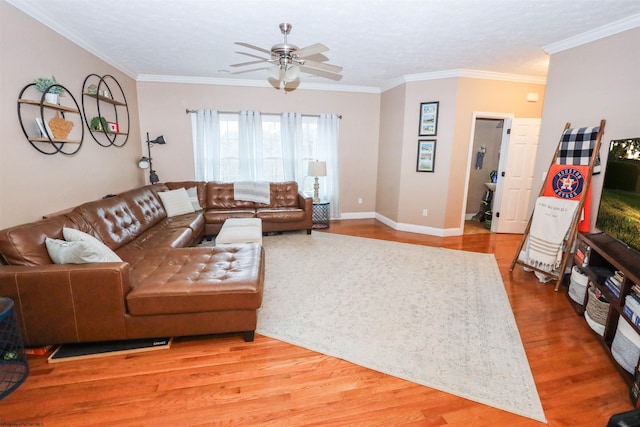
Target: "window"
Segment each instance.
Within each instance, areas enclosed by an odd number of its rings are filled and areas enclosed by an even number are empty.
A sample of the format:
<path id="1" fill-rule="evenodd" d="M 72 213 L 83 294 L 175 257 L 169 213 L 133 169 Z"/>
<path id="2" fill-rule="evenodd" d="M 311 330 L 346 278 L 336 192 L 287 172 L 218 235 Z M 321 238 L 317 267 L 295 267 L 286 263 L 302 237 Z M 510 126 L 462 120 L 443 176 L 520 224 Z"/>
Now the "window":
<path id="1" fill-rule="evenodd" d="M 267 181 L 284 181 L 283 161 L 280 128 L 280 120 L 279 116 L 273 115 L 262 115 L 263 157 L 262 155 L 264 180 Z"/>
<path id="2" fill-rule="evenodd" d="M 220 114 L 220 162 L 221 174 L 224 181 L 232 182 L 240 180 L 239 157 L 239 119 L 237 114 Z"/>
<path id="3" fill-rule="evenodd" d="M 293 180 L 297 182 L 300 190 L 308 194 L 313 192 L 314 179 L 306 176 L 309 162 L 316 160 L 327 161 L 327 176 L 321 179 L 320 197 L 330 202 L 331 218 L 340 218 L 338 159 L 338 137 L 340 116 L 333 114 L 322 114 L 318 116 L 304 116 L 299 113 L 263 114 L 253 111 L 243 111 L 236 113 L 220 112 L 209 109 L 195 110 L 192 119 L 195 179 L 201 181 L 236 182 L 246 180 L 260 180 L 274 182 Z"/>
<path id="4" fill-rule="evenodd" d="M 264 114 L 261 116 L 262 126 L 262 151 L 263 175 L 262 180 L 269 181 L 284 181 L 284 166 L 281 137 L 280 115 Z M 234 113 L 220 113 L 220 139 L 221 151 L 220 156 L 221 180 L 227 182 L 240 181 L 239 138 L 239 115 Z M 308 162 L 318 158 L 317 136 L 318 132 L 318 117 L 312 116 L 302 116 L 302 142 L 303 178 L 306 173 Z M 304 180 L 302 191 L 313 191 L 313 180 Z"/>

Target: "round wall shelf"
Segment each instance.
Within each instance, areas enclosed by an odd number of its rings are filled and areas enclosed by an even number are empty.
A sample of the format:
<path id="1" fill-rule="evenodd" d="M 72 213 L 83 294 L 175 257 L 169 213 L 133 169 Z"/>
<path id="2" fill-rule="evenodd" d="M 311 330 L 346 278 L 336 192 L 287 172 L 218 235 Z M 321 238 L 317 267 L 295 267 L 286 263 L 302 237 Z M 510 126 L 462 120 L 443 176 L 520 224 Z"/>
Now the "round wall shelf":
<path id="1" fill-rule="evenodd" d="M 23 133 L 32 146 L 41 153 L 49 155 L 60 153 L 67 155 L 75 155 L 81 147 L 84 137 L 84 129 L 79 106 L 75 98 L 67 88 L 58 84 L 51 85 L 39 96 L 34 82 L 25 86 L 20 92 L 17 103 L 18 116 Z M 59 103 L 61 99 L 68 100 L 64 104 L 47 102 L 48 95 L 61 90 L 65 95 L 58 98 Z"/>
<path id="2" fill-rule="evenodd" d="M 109 75 L 100 76 L 96 74 L 90 74 L 84 79 L 82 95 L 82 106 L 85 122 L 94 140 L 100 145 L 104 147 L 114 146 L 121 147 L 125 145 L 129 137 L 130 119 L 129 112 L 125 95 L 121 86 L 113 76 Z"/>

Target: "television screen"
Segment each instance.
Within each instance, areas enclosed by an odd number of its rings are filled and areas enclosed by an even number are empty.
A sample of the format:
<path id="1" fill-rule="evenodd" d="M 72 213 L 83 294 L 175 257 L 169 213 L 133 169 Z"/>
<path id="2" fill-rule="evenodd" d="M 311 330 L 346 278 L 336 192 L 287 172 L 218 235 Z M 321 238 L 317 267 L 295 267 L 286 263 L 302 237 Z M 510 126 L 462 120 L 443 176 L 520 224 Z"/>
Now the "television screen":
<path id="1" fill-rule="evenodd" d="M 617 239 L 636 251 L 640 252 L 640 138 L 632 138 L 611 141 L 605 172 L 601 198 L 596 223 L 596 227 L 601 231 Z"/>

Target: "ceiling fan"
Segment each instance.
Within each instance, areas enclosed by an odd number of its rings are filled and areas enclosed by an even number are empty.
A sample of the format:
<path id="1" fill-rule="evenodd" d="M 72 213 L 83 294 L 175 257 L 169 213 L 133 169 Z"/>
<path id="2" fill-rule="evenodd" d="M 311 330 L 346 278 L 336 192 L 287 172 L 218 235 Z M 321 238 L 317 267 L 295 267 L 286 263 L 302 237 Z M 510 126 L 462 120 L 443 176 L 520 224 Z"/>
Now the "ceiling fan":
<path id="1" fill-rule="evenodd" d="M 284 37 L 284 42 L 275 45 L 269 50 L 245 42 L 235 42 L 235 44 L 258 51 L 270 57 L 266 58 L 251 53 L 241 52 L 237 53 L 257 59 L 258 60 L 230 65 L 233 67 L 239 67 L 264 63 L 272 64 L 271 66 L 241 71 L 232 74 L 236 74 L 265 69 L 269 70 L 270 76 L 269 80 L 277 84 L 279 88 L 284 88 L 286 84 L 299 80 L 299 72 L 303 72 L 335 80 L 340 80 L 342 67 L 323 62 L 329 59 L 321 53 L 330 50 L 320 42 L 301 48 L 287 42 L 287 37 L 291 31 L 292 25 L 288 23 L 280 23 L 279 28 Z"/>

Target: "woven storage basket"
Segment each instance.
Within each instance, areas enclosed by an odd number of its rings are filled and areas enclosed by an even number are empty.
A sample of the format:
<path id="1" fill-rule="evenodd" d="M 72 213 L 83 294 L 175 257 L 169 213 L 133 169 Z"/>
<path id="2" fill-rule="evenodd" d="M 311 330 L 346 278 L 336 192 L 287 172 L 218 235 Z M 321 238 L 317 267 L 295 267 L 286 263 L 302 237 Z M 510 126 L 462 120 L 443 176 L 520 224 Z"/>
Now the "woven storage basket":
<path id="1" fill-rule="evenodd" d="M 583 305 L 585 301 L 586 291 L 588 283 L 588 277 L 579 270 L 578 270 L 577 266 L 573 266 L 570 279 L 570 283 L 568 293 L 569 297 L 574 301 L 579 304 Z"/>
<path id="2" fill-rule="evenodd" d="M 605 326 L 598 323 L 597 323 L 590 318 L 589 314 L 585 311 L 584 315 L 586 323 L 587 323 L 589 327 L 599 335 L 604 337 Z"/>
<path id="3" fill-rule="evenodd" d="M 596 323 L 602 325 L 606 325 L 606 322 L 609 311 L 610 304 L 607 302 L 601 301 L 596 297 L 594 287 L 590 286 L 588 289 L 588 300 L 586 308 L 586 312 L 588 313 L 591 320 Z"/>
<path id="4" fill-rule="evenodd" d="M 611 350 L 613 358 L 628 372 L 633 374 L 639 358 L 640 356 L 640 335 L 634 330 L 632 326 L 627 323 L 625 319 L 621 316 L 618 321 L 618 326 L 612 343 Z"/>

